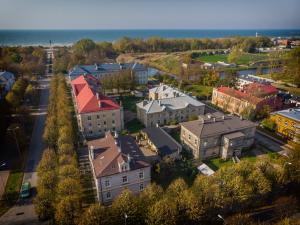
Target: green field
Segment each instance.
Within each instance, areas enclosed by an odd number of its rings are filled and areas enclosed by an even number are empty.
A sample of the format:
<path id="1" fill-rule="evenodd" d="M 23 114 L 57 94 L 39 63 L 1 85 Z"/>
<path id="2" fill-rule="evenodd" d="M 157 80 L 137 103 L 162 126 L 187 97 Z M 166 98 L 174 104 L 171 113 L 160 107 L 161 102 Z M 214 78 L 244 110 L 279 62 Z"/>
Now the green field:
<path id="1" fill-rule="evenodd" d="M 243 53 L 238 59 L 236 63 L 239 65 L 245 64 L 249 64 L 260 61 L 267 60 L 269 59 L 269 55 L 265 53 L 254 54 L 250 53 Z M 209 62 L 213 63 L 219 61 L 229 62 L 228 61 L 228 54 L 223 54 L 221 55 L 214 55 L 200 56 L 200 57 L 196 59 L 203 62 Z"/>

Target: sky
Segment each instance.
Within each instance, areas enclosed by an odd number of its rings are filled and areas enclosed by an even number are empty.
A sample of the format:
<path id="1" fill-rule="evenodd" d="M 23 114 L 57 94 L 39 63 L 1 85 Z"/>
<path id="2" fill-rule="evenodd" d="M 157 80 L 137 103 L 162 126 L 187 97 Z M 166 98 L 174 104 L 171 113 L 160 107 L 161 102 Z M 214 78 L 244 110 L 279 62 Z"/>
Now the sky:
<path id="1" fill-rule="evenodd" d="M 300 0 L 0 0 L 0 29 L 283 29 L 300 29 Z"/>

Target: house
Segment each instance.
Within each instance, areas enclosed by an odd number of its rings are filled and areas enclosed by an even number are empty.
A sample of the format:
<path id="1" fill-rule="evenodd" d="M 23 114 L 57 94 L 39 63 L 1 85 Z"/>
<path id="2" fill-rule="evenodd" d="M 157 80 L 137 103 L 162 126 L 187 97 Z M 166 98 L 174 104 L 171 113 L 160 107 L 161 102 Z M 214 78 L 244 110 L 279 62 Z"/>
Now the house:
<path id="1" fill-rule="evenodd" d="M 15 82 L 15 77 L 13 73 L 7 71 L 4 71 L 0 72 L 0 98 L 10 91 L 11 90 L 13 85 Z"/>
<path id="2" fill-rule="evenodd" d="M 91 164 L 93 176 L 96 185 L 97 197 L 100 203 L 107 204 L 111 203 L 125 188 L 129 189 L 132 193 L 137 194 L 144 190 L 151 181 L 151 169 L 149 164 L 144 161 L 144 157 L 141 151 L 137 145 L 133 137 L 128 135 L 124 136 L 119 136 L 115 133 L 114 137 L 111 132 L 107 132 L 104 138 L 96 139 L 88 142 L 89 158 Z"/>
<path id="3" fill-rule="evenodd" d="M 77 114 L 77 118 L 79 129 L 85 137 L 93 137 L 102 136 L 108 131 L 120 131 L 124 128 L 123 121 L 123 108 L 116 102 L 110 98 L 100 93 L 100 88 L 98 84 L 98 80 L 91 75 L 82 75 L 71 81 L 72 88 L 72 92 L 73 100 Z"/>
<path id="4" fill-rule="evenodd" d="M 157 126 L 155 127 L 149 127 L 142 130 L 141 133 L 144 139 L 147 140 L 147 144 L 150 146 L 151 150 L 155 151 L 157 155 L 159 155 L 161 158 L 168 157 L 175 159 L 179 159 L 182 148 L 182 146 L 175 140 L 164 130 L 161 127 Z"/>
<path id="5" fill-rule="evenodd" d="M 157 125 L 163 125 L 171 123 L 177 123 L 182 122 L 188 120 L 190 116 L 197 116 L 204 113 L 205 105 L 199 101 L 194 97 L 184 93 L 176 89 L 166 85 L 160 85 L 160 86 L 149 90 L 149 100 L 144 100 L 136 104 L 137 108 L 137 118 L 147 127 L 151 127 Z"/>
<path id="6" fill-rule="evenodd" d="M 237 89 L 242 90 L 244 87 L 245 86 L 256 82 L 257 83 L 269 85 L 275 81 L 271 79 L 264 78 L 257 76 L 249 74 L 247 75 L 242 75 L 238 77 L 237 84 Z"/>
<path id="7" fill-rule="evenodd" d="M 269 106 L 273 110 L 279 109 L 282 107 L 283 103 L 282 99 L 277 96 L 278 92 L 276 88 L 271 85 L 267 85 L 256 83 L 251 83 L 244 86 L 242 90 L 236 90 L 232 88 L 226 87 L 219 87 L 213 89 L 212 99 L 212 103 L 221 108 L 225 111 L 238 115 L 244 116 L 250 112 L 258 112 L 262 110 L 265 106 Z"/>
<path id="8" fill-rule="evenodd" d="M 144 65 L 137 63 L 102 63 L 104 64 L 84 65 L 77 65 L 69 72 L 69 76 L 70 80 L 72 80 L 79 76 L 83 74 L 90 74 L 97 78 L 98 79 L 100 79 L 105 76 L 112 75 L 116 75 L 123 71 L 131 71 L 132 75 L 134 75 L 135 79 L 138 84 L 147 84 L 148 78 L 148 70 Z"/>
<path id="9" fill-rule="evenodd" d="M 299 107 L 300 105 L 300 96 L 292 95 L 290 99 L 289 98 L 289 103 L 293 104 L 297 107 Z"/>
<path id="10" fill-rule="evenodd" d="M 199 158 L 203 160 L 215 157 L 220 157 L 225 160 L 235 156 L 240 156 L 243 148 L 250 147 L 254 142 L 254 137 L 257 125 L 250 121 L 231 115 L 225 115 L 219 112 L 200 115 L 198 120 L 180 123 L 181 129 L 180 138 L 184 146 L 192 152 L 195 158 Z"/>
<path id="11" fill-rule="evenodd" d="M 271 113 L 270 117 L 276 124 L 276 132 L 281 135 L 290 139 L 294 139 L 297 129 L 300 125 L 300 109 L 298 108 L 290 108 L 292 109 L 288 109 L 274 112 Z"/>

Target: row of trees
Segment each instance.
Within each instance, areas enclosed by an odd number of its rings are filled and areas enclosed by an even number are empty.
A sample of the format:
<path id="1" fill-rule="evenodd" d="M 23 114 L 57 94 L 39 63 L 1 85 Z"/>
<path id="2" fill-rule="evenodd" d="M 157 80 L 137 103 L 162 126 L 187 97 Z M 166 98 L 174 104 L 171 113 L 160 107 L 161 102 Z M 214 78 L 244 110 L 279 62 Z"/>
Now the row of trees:
<path id="1" fill-rule="evenodd" d="M 67 86 L 63 74 L 55 75 L 52 79 L 50 89 L 50 94 L 47 119 L 43 137 L 49 148 L 43 154 L 37 170 L 38 175 L 37 194 L 35 201 L 35 209 L 40 218 L 46 219 L 50 219 L 57 224 L 75 224 L 80 214 L 82 198 L 82 189 L 80 181 L 80 177 L 74 143 L 76 143 L 76 137 L 73 123 L 72 108 Z"/>
<path id="2" fill-rule="evenodd" d="M 104 89 L 104 92 L 110 91 L 117 90 L 117 94 L 118 92 L 119 94 L 120 90 L 126 91 L 130 90 L 134 90 L 136 86 L 135 74 L 130 70 L 126 70 L 119 73 L 120 74 L 113 75 L 109 75 L 102 78 L 101 79 L 102 88 Z"/>
<path id="3" fill-rule="evenodd" d="M 55 72 L 67 72 L 67 70 L 72 68 L 75 64 L 91 64 L 110 61 L 115 58 L 121 53 L 155 52 L 170 52 L 196 50 L 217 49 L 227 49 L 239 45 L 244 52 L 253 52 L 258 47 L 265 47 L 273 45 L 268 37 L 236 37 L 217 39 L 169 39 L 157 37 L 153 37 L 146 39 L 132 38 L 124 37 L 114 43 L 108 42 L 104 42 L 96 43 L 89 39 L 83 39 L 77 42 L 71 48 L 64 47 L 59 49 L 55 54 L 54 64 Z"/>
<path id="4" fill-rule="evenodd" d="M 243 161 L 230 167 L 223 167 L 213 176 L 209 177 L 200 175 L 196 178 L 193 184 L 189 187 L 182 178 L 177 179 L 168 186 L 164 191 L 160 186 L 153 183 L 146 188 L 139 196 L 135 196 L 126 189 L 113 203 L 111 207 L 107 208 L 100 205 L 91 205 L 85 212 L 81 219 L 79 224 L 85 225 L 100 224 L 123 224 L 125 220 L 127 225 L 143 224 L 154 225 L 199 224 L 217 224 L 222 222 L 217 215 L 219 214 L 226 218 L 226 224 L 238 224 L 241 222 L 233 214 L 243 213 L 242 224 L 255 224 L 248 216 L 244 215 L 253 209 L 272 202 L 281 191 L 293 184 L 293 188 L 288 189 L 290 194 L 296 191 L 300 183 L 300 173 L 297 169 L 300 164 L 300 149 L 293 151 L 287 164 L 285 160 L 280 161 L 280 165 L 275 165 L 269 162 L 269 159 L 261 159 L 255 164 Z M 292 199 L 288 204 L 282 205 L 274 209 L 279 212 L 273 216 L 284 217 L 295 211 L 296 206 L 291 204 L 298 204 Z M 280 214 L 279 211 L 285 212 Z"/>
<path id="5" fill-rule="evenodd" d="M 45 66 L 46 58 L 45 50 L 41 47 L 22 47 L 0 47 L 0 70 L 6 70 L 11 72 L 17 75 L 21 75 L 27 77 L 31 77 L 37 75 L 43 74 L 46 68 Z"/>

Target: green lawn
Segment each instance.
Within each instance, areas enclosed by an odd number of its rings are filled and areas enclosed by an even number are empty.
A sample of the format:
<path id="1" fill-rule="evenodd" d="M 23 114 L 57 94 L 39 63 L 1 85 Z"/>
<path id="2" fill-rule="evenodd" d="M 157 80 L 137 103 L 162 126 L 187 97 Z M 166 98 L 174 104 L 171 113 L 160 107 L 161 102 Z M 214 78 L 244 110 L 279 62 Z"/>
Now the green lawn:
<path id="1" fill-rule="evenodd" d="M 143 130 L 144 126 L 139 120 L 135 119 L 125 124 L 125 129 L 129 131 L 131 133 L 138 133 L 142 128 Z"/>
<path id="2" fill-rule="evenodd" d="M 119 99 L 122 101 L 122 104 L 124 108 L 124 110 L 130 110 L 128 111 L 136 112 L 136 103 L 140 102 L 144 98 L 140 98 L 133 96 L 123 96 Z"/>
<path id="3" fill-rule="evenodd" d="M 259 53 L 255 54 L 251 53 L 243 53 L 238 59 L 236 63 L 239 65 L 244 64 L 249 64 L 251 63 L 269 59 L 269 55 L 265 53 Z M 201 56 L 197 59 L 200 61 L 205 62 L 209 62 L 213 63 L 219 61 L 229 62 L 228 61 L 228 54 L 224 54 L 220 55 L 213 55 Z"/>
<path id="4" fill-rule="evenodd" d="M 212 90 L 213 88 L 209 86 L 206 86 L 194 84 L 193 85 L 189 85 L 184 88 L 185 91 L 192 92 L 193 95 L 203 99 L 206 99 L 207 97 L 212 95 Z"/>
<path id="5" fill-rule="evenodd" d="M 1 200 L 0 203 L 0 215 L 1 215 L 7 211 L 7 209 L 11 207 L 17 200 L 19 196 L 20 188 L 22 183 L 23 177 L 23 172 L 19 170 L 14 170 L 10 172 L 5 188 L 5 191 L 2 202 Z"/>
<path id="6" fill-rule="evenodd" d="M 209 166 L 209 167 L 215 171 L 219 169 L 224 166 L 230 166 L 234 164 L 234 162 L 230 159 L 225 161 L 219 158 L 214 158 L 216 159 L 207 160 L 203 162 Z"/>

